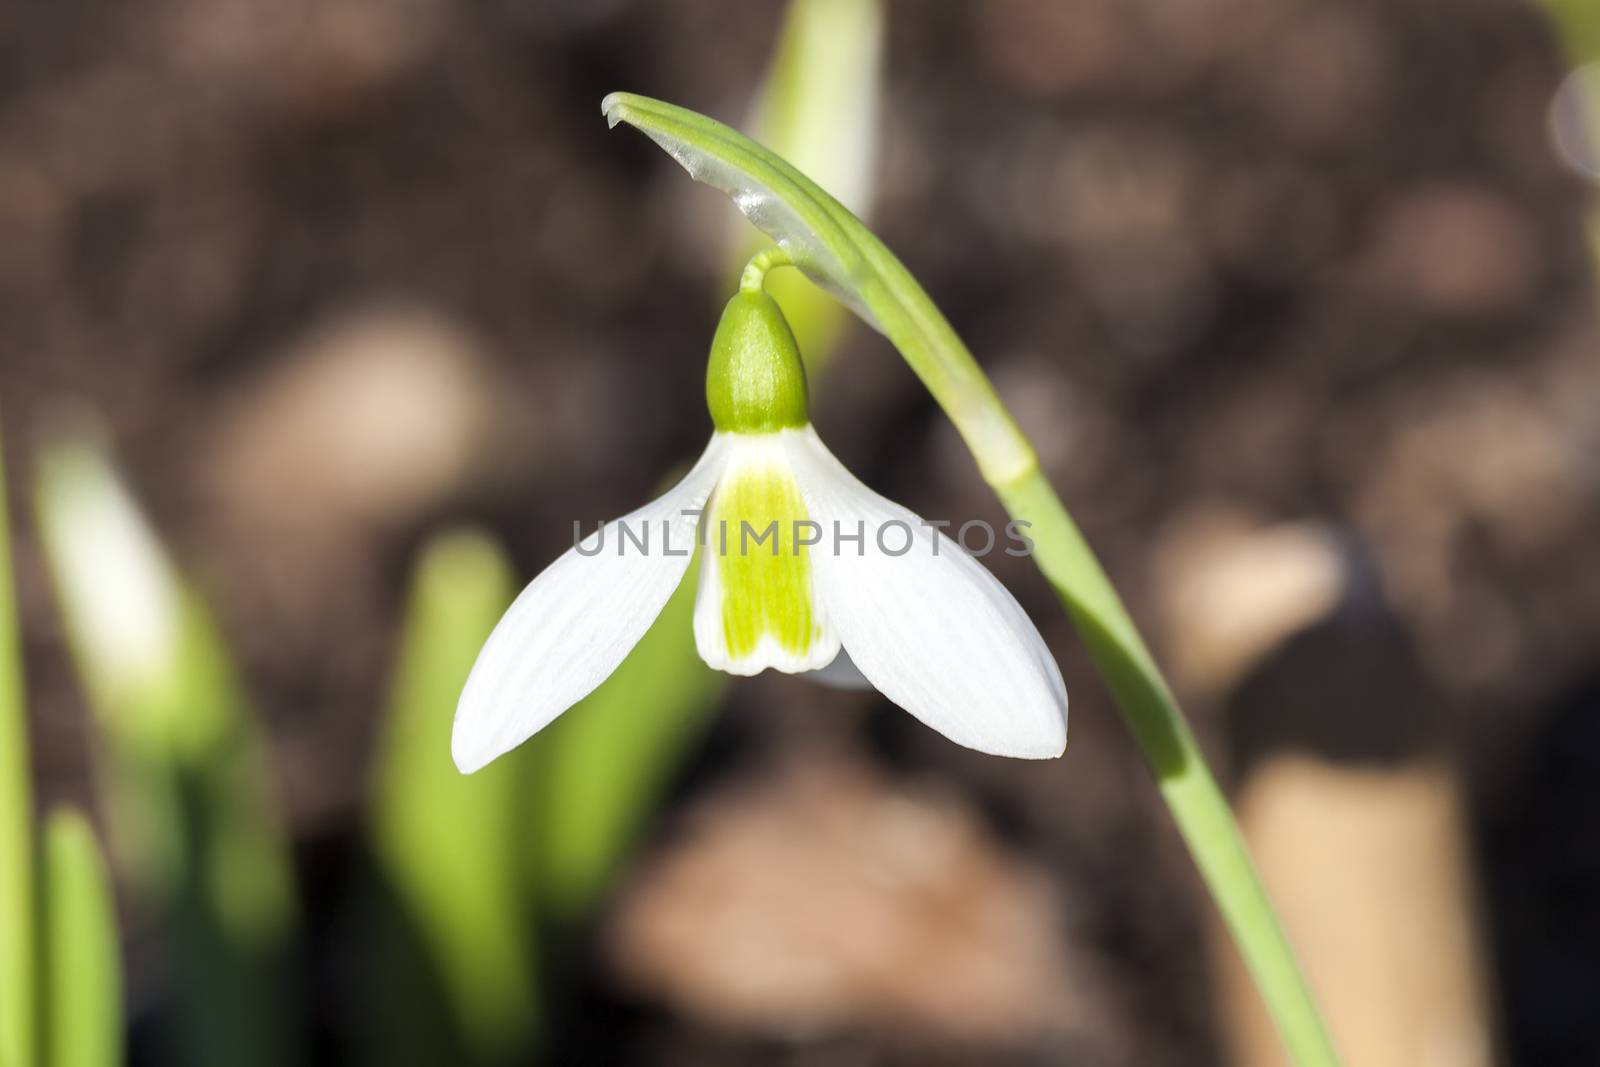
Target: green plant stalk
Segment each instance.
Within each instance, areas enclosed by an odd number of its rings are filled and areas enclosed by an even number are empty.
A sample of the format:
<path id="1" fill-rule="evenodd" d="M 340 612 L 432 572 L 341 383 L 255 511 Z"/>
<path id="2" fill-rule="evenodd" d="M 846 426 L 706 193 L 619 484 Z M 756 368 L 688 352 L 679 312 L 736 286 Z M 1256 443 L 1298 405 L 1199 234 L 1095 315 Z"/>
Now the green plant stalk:
<path id="1" fill-rule="evenodd" d="M 737 205 L 784 250 L 787 259 L 886 335 L 952 420 L 1012 518 L 1031 523 L 1036 562 L 1066 607 L 1151 767 L 1164 798 L 1295 1062 L 1304 1067 L 1333 1067 L 1339 1060 L 1296 958 L 1259 881 L 1230 810 L 1162 676 L 1105 573 L 1040 470 L 1034 450 L 953 328 L 904 266 L 854 215 L 785 161 L 731 129 L 697 113 L 645 97 L 614 92 L 601 105 L 609 123 L 628 122 L 653 139 L 694 177 L 733 196 Z"/>
<path id="2" fill-rule="evenodd" d="M 1332 1067 L 1338 1059 L 1296 958 L 1262 886 L 1226 800 L 1160 672 L 1094 554 L 1042 473 L 1036 468 L 1008 484 L 994 486 L 1011 517 L 1030 522 L 1036 562 L 1066 608 L 1151 767 L 1161 793 L 1293 1057 L 1303 1067 Z"/>
<path id="3" fill-rule="evenodd" d="M 106 872 L 93 829 L 79 812 L 68 810 L 52 813 L 44 838 L 45 975 L 48 992 L 49 1067 L 115 1067 L 122 1062 L 121 980 L 115 910 Z"/>
<path id="4" fill-rule="evenodd" d="M 3 453 L 0 453 L 0 1067 L 26 1067 L 33 1062 L 36 1009 L 34 1001 L 34 881 L 31 800 L 26 717 L 9 545 Z"/>

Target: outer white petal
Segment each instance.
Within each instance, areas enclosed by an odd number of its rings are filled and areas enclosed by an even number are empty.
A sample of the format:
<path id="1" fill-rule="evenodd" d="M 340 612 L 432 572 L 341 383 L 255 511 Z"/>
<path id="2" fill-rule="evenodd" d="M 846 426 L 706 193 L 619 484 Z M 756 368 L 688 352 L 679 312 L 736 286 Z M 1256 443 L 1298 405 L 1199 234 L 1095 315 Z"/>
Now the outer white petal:
<path id="1" fill-rule="evenodd" d="M 460 770 L 469 774 L 527 739 L 597 687 L 615 670 L 657 617 L 688 569 L 695 543 L 698 515 L 722 470 L 723 441 L 715 437 L 689 474 L 663 496 L 588 537 L 555 561 L 524 589 L 488 638 L 470 674 L 458 704 L 452 738 L 452 754 Z M 646 551 L 619 535 L 624 526 L 635 534 L 648 529 Z M 662 549 L 665 528 L 671 555 Z"/>
<path id="2" fill-rule="evenodd" d="M 812 516 L 825 524 L 824 542 L 813 550 L 813 564 L 821 597 L 845 649 L 860 672 L 887 697 L 958 744 L 992 754 L 1026 758 L 1059 757 L 1066 744 L 1067 698 L 1059 670 L 1038 632 L 1014 598 L 977 560 L 908 510 L 872 492 L 845 469 L 809 427 L 790 436 L 791 463 Z M 862 524 L 862 542 L 835 540 L 834 522 L 849 536 Z M 911 532 L 909 550 L 895 556 L 907 540 L 903 530 Z"/>

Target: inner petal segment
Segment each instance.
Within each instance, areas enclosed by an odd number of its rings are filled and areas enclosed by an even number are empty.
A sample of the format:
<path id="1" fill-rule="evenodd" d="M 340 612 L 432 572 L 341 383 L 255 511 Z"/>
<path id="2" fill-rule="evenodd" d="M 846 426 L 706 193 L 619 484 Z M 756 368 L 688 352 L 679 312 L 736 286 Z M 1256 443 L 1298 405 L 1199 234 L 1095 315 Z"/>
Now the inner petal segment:
<path id="1" fill-rule="evenodd" d="M 770 667 L 789 673 L 813 670 L 831 663 L 840 647 L 814 591 L 811 546 L 822 538 L 821 526 L 811 521 L 779 441 L 780 433 L 742 436 L 708 505 L 702 533 L 703 554 L 695 616 L 697 650 L 710 667 L 746 676 Z"/>

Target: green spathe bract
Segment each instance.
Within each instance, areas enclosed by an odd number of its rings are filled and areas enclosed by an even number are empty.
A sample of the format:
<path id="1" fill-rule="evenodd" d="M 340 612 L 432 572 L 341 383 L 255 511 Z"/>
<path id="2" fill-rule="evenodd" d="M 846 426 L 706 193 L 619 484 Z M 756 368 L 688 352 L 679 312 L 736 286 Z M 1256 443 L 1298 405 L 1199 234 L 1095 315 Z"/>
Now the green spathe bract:
<path id="1" fill-rule="evenodd" d="M 785 259 L 887 336 L 949 415 L 991 484 L 1012 480 L 1038 468 L 1033 449 L 994 394 L 993 387 L 924 290 L 878 238 L 844 206 L 782 159 L 730 128 L 687 109 L 633 94 L 611 93 L 601 103 L 609 124 L 627 123 L 641 130 L 677 160 L 693 178 L 728 193 L 748 218 L 776 241 Z"/>
<path id="2" fill-rule="evenodd" d="M 742 288 L 726 305 L 713 339 L 708 364 L 706 390 L 708 407 L 716 429 L 722 432 L 756 434 L 803 426 L 808 422 L 806 376 L 793 333 L 775 300 L 759 289 Z"/>
<path id="3" fill-rule="evenodd" d="M 880 74 L 886 21 L 882 0 L 790 0 L 783 27 L 758 96 L 750 132 L 805 172 L 849 208 L 865 217 L 870 200 L 877 157 Z M 833 358 L 848 315 L 838 302 L 789 271 L 770 277 L 767 290 L 783 309 L 797 337 L 808 369 L 813 375 Z M 735 243 L 739 268 L 766 243 L 760 233 L 746 231 Z"/>
<path id="4" fill-rule="evenodd" d="M 634 94 L 612 93 L 601 102 L 608 123 L 628 122 L 655 141 L 696 179 L 728 193 L 751 221 L 775 240 L 788 260 L 887 336 L 949 416 L 1012 517 L 1031 524 L 1035 560 L 1073 620 L 1155 774 L 1157 783 L 1293 1057 L 1303 1067 L 1327 1067 L 1339 1061 L 1299 966 L 1255 872 L 1231 813 L 1169 688 L 1097 559 L 1038 466 L 1035 452 L 950 324 L 908 270 L 861 221 L 786 161 L 736 131 L 693 111 Z"/>

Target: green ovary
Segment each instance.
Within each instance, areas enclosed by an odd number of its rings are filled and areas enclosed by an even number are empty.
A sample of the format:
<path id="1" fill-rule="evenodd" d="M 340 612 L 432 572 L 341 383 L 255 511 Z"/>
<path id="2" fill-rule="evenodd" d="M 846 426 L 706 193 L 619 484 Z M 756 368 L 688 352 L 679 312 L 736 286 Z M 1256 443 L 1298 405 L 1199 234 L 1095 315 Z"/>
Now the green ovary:
<path id="1" fill-rule="evenodd" d="M 813 607 L 809 548 L 796 542 L 813 531 L 801 525 L 808 517 L 802 496 L 787 470 L 769 465 L 739 471 L 717 488 L 707 546 L 715 554 L 723 591 L 722 622 L 728 656 L 736 662 L 755 654 L 765 635 L 791 655 L 802 658 L 821 636 L 821 626 Z"/>

